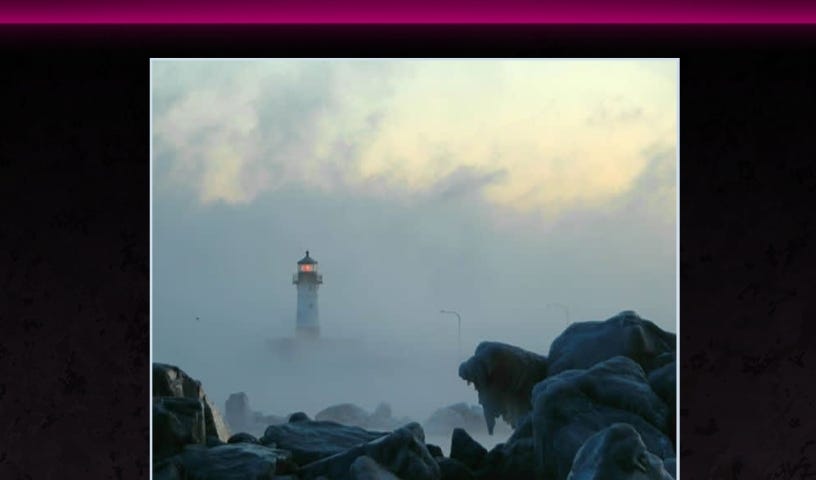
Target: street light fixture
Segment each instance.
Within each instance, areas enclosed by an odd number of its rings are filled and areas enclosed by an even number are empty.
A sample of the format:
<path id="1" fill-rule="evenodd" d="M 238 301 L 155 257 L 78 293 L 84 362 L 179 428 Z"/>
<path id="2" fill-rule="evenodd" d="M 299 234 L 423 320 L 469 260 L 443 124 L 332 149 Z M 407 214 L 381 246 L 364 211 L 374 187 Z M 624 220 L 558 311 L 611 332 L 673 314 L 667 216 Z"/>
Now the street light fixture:
<path id="1" fill-rule="evenodd" d="M 454 311 L 440 310 L 440 314 L 452 314 L 457 316 L 458 322 L 458 327 L 457 348 L 457 358 L 461 361 L 461 317 L 459 313 Z"/>

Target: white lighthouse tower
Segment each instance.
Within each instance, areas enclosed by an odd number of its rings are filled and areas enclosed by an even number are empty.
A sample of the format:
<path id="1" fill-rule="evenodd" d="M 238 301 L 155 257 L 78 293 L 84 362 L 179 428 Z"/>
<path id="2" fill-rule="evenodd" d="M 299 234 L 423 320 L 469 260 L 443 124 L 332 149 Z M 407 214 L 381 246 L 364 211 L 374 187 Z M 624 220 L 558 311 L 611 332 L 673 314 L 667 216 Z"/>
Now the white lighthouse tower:
<path id="1" fill-rule="evenodd" d="M 317 268 L 318 262 L 313 259 L 309 256 L 309 251 L 306 251 L 306 256 L 297 262 L 298 270 L 293 278 L 293 282 L 297 287 L 296 335 L 299 338 L 319 338 L 319 330 L 318 299 L 317 293 L 319 285 L 322 284 L 322 275 L 317 273 Z"/>

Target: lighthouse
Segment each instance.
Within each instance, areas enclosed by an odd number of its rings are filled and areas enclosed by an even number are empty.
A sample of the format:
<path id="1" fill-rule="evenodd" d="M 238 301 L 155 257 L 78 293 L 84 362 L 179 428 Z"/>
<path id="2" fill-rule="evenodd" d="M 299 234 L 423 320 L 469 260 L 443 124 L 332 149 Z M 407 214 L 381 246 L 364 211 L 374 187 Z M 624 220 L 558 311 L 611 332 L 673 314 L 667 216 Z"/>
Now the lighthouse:
<path id="1" fill-rule="evenodd" d="M 297 262 L 297 272 L 292 279 L 297 288 L 296 336 L 299 338 L 319 338 L 319 331 L 318 298 L 317 293 L 319 285 L 322 284 L 322 275 L 317 273 L 317 268 L 318 262 L 311 258 L 308 249 L 304 258 Z"/>

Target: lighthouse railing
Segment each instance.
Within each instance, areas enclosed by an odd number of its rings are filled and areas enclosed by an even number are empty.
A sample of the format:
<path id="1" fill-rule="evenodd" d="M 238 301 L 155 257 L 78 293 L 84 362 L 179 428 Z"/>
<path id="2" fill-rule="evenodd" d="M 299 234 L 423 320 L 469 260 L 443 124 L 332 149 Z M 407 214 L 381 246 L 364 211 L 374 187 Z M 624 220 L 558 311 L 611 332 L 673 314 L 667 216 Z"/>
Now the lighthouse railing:
<path id="1" fill-rule="evenodd" d="M 315 281 L 315 283 L 320 284 L 324 283 L 323 282 L 322 274 L 316 274 L 318 273 L 309 272 L 313 275 L 314 275 Z M 294 284 L 298 284 L 300 275 L 299 273 L 294 273 L 292 279 L 292 283 Z"/>

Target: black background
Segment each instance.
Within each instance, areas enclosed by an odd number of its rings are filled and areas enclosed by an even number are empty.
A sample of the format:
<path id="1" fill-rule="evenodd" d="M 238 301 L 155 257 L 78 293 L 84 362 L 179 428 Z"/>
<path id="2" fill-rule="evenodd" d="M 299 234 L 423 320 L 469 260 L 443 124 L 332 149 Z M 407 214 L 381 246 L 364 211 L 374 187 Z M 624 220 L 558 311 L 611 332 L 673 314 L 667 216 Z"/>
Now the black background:
<path id="1" fill-rule="evenodd" d="M 816 477 L 816 433 L 814 380 L 816 371 L 813 229 L 816 175 L 816 29 L 808 27 L 640 26 L 347 26 L 228 27 L 166 26 L 2 27 L 0 41 L 0 206 L 0 478 L 147 478 L 149 474 L 149 57 L 403 57 L 459 56 L 492 57 L 680 57 L 681 65 L 680 249 L 681 253 L 681 393 L 680 470 L 683 479 L 802 478 Z"/>

